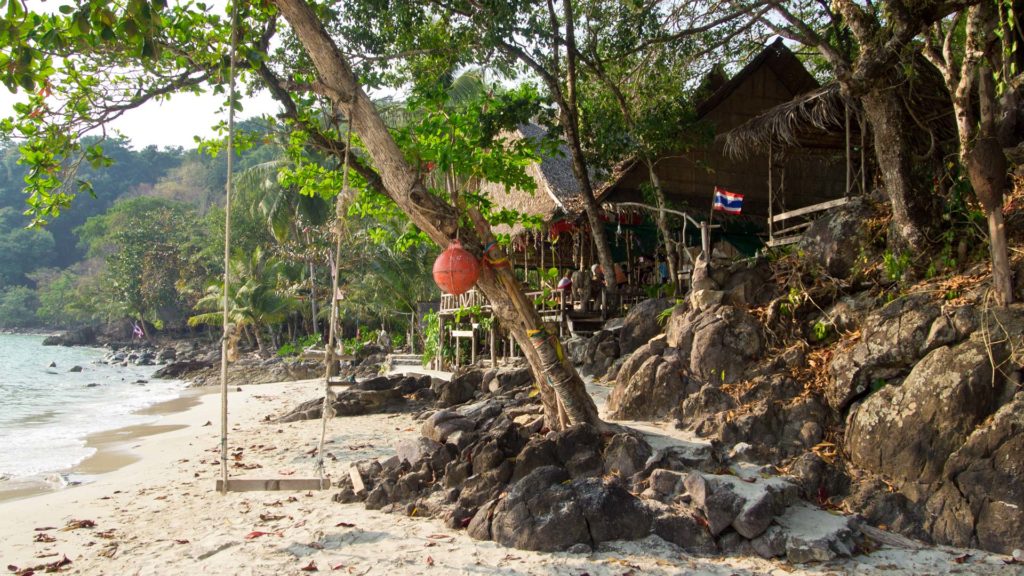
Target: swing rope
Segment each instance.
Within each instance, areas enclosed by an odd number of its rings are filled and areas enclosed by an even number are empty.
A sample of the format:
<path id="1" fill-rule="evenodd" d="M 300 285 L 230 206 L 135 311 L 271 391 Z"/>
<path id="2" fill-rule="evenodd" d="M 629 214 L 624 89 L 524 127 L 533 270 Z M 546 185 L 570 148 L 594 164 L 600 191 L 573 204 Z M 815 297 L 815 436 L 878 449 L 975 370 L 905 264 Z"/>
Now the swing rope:
<path id="1" fill-rule="evenodd" d="M 352 132 L 351 127 L 351 115 L 349 114 L 347 125 L 346 145 L 343 164 L 343 176 L 342 189 L 336 198 L 335 246 L 332 269 L 332 283 L 331 314 L 327 347 L 325 356 L 326 360 L 324 383 L 324 395 L 321 413 L 321 434 L 317 452 L 316 471 L 322 483 L 325 479 L 324 450 L 328 419 L 334 416 L 333 402 L 334 396 L 330 384 L 331 375 L 335 361 L 335 353 L 338 318 L 338 292 L 340 259 L 345 212 L 350 193 L 348 183 Z"/>
<path id="2" fill-rule="evenodd" d="M 224 268 L 222 300 L 223 314 L 221 348 L 221 369 L 220 373 L 221 409 L 220 463 L 222 480 L 221 493 L 226 494 L 228 490 L 228 405 L 227 391 L 228 358 L 231 336 L 230 332 L 228 295 L 229 285 L 231 230 L 231 200 L 233 189 L 233 170 L 235 114 L 237 50 L 238 40 L 238 9 L 237 0 L 232 3 L 231 24 L 231 38 L 229 68 L 229 96 L 227 150 L 227 171 L 225 203 Z"/>

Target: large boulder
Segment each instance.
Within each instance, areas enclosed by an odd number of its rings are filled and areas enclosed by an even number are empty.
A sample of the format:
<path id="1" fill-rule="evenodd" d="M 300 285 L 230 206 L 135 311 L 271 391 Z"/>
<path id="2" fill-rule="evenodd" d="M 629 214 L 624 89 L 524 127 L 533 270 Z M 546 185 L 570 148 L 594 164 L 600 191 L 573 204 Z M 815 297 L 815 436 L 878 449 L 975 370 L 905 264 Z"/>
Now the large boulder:
<path id="1" fill-rule="evenodd" d="M 664 347 L 664 337 L 659 337 L 642 346 L 623 362 L 616 376 L 616 383 L 608 399 L 609 416 L 618 420 L 640 420 L 661 418 L 671 413 L 687 395 L 696 391 L 696 387 L 688 376 L 687 362 L 676 349 Z"/>
<path id="2" fill-rule="evenodd" d="M 934 348 L 953 342 L 957 332 L 947 335 L 943 330 L 949 321 L 942 317 L 939 305 L 929 294 L 915 294 L 894 301 L 868 316 L 863 325 L 861 339 L 852 345 L 838 348 L 828 369 L 830 378 L 824 395 L 832 409 L 842 412 L 851 402 L 867 393 L 873 386 L 898 380 L 907 374 L 915 362 Z M 947 336 L 937 338 L 933 331 Z"/>
<path id="3" fill-rule="evenodd" d="M 708 312 L 693 333 L 692 347 L 689 352 L 689 371 L 695 379 L 703 383 L 731 383 L 739 381 L 750 364 L 761 356 L 764 344 L 760 325 L 754 317 L 747 313 L 731 306 L 720 306 Z"/>
<path id="4" fill-rule="evenodd" d="M 641 302 L 631 308 L 625 317 L 618 339 L 619 347 L 619 354 L 624 355 L 633 351 L 661 332 L 661 328 L 657 320 L 661 313 L 673 304 L 669 299 L 649 299 Z"/>
<path id="5" fill-rule="evenodd" d="M 977 425 L 996 410 L 1003 383 L 1002 375 L 993 372 L 992 358 L 1000 365 L 1006 357 L 1005 347 L 1000 345 L 987 346 L 980 336 L 951 347 L 945 346 L 932 351 L 916 364 L 901 386 L 886 386 L 871 395 L 852 411 L 848 419 L 845 443 L 852 462 L 860 467 L 899 481 L 929 484 L 939 479 L 947 458 L 961 446 Z"/>
<path id="6" fill-rule="evenodd" d="M 486 518 L 474 519 L 477 524 L 474 534 L 489 534 L 501 545 L 530 550 L 551 551 L 564 550 L 576 544 L 591 546 L 607 540 L 642 538 L 650 532 L 652 518 L 648 509 L 634 496 L 617 484 L 608 484 L 597 478 L 584 478 L 573 480 L 564 468 L 545 466 L 535 470 L 511 486 L 505 497 L 492 508 L 484 506 L 477 514 L 490 516 L 490 531 L 478 525 Z"/>
<path id="7" fill-rule="evenodd" d="M 852 273 L 865 241 L 863 222 L 871 212 L 860 198 L 853 198 L 846 205 L 828 212 L 814 221 L 804 233 L 798 245 L 811 260 L 821 265 L 830 276 L 841 279 L 848 278 Z"/>
<path id="8" fill-rule="evenodd" d="M 983 426 L 977 429 L 948 460 L 942 475 L 944 484 L 928 501 L 925 527 L 937 542 L 961 546 L 975 546 L 992 551 L 1007 554 L 1018 548 L 1024 548 L 1024 393 L 1017 393 L 1013 401 L 1005 405 Z"/>
<path id="9" fill-rule="evenodd" d="M 91 327 L 84 327 L 68 331 L 60 335 L 49 336 L 44 339 L 42 345 L 47 346 L 57 345 L 66 346 L 87 346 L 96 344 L 96 331 Z"/>
<path id="10" fill-rule="evenodd" d="M 458 405 L 473 399 L 482 382 L 483 372 L 480 368 L 470 367 L 459 368 L 448 381 L 438 379 L 433 382 L 432 389 L 437 397 L 437 402 L 440 407 L 450 407 Z"/>

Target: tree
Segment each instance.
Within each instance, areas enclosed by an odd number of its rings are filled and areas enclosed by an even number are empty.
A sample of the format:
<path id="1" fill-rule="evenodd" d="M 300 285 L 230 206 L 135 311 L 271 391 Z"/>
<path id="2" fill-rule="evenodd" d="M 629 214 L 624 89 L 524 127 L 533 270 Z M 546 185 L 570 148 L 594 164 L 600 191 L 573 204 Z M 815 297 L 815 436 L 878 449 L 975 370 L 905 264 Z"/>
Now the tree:
<path id="1" fill-rule="evenodd" d="M 35 292 L 30 288 L 23 286 L 12 286 L 0 292 L 0 328 L 17 328 L 33 326 L 38 323 L 35 313 L 38 303 Z"/>
<path id="2" fill-rule="evenodd" d="M 79 230 L 81 241 L 87 246 L 89 256 L 102 256 L 107 263 L 106 278 L 112 287 L 117 299 L 132 317 L 149 321 L 159 326 L 166 322 L 177 321 L 185 304 L 179 295 L 179 283 L 197 275 L 193 256 L 198 250 L 198 243 L 201 239 L 197 219 L 193 210 L 187 205 L 157 198 L 140 197 L 116 203 L 105 215 L 90 218 Z"/>
<path id="3" fill-rule="evenodd" d="M 261 330 L 283 322 L 291 312 L 298 308 L 300 302 L 280 285 L 285 268 L 280 260 L 266 257 L 262 250 L 247 255 L 236 254 L 231 261 L 233 281 L 228 284 L 228 317 L 238 331 L 251 330 L 261 356 L 267 354 Z M 222 305 L 224 301 L 223 283 L 216 283 L 208 287 L 206 295 L 195 304 L 196 310 L 212 310 L 206 313 L 191 316 L 188 320 L 190 327 L 202 324 L 217 325 L 223 321 Z"/>
<path id="4" fill-rule="evenodd" d="M 763 17 L 761 22 L 783 36 L 817 49 L 828 62 L 845 96 L 862 101 L 866 118 L 873 132 L 875 153 L 883 182 L 892 207 L 894 243 L 903 249 L 925 245 L 927 229 L 932 219 L 931 198 L 927 192 L 915 187 L 912 180 L 910 127 L 912 123 L 898 88 L 908 80 L 898 65 L 915 38 L 948 15 L 980 0 L 886 0 L 867 4 L 850 0 L 836 0 L 830 4 L 793 2 L 768 1 L 778 18 Z M 852 35 L 852 40 L 845 34 L 847 29 Z"/>
<path id="5" fill-rule="evenodd" d="M 1013 302 L 1013 295 L 1005 229 L 1002 211 L 1004 194 L 1007 187 L 1007 159 L 1003 149 L 1017 145 L 1014 138 L 1018 125 L 1017 112 L 1022 72 L 1016 65 L 1015 54 L 1019 31 L 1012 0 L 986 0 L 958 12 L 949 20 L 935 23 L 926 40 L 924 55 L 941 71 L 952 99 L 959 139 L 959 159 L 987 216 L 994 291 L 997 303 L 1004 306 Z"/>

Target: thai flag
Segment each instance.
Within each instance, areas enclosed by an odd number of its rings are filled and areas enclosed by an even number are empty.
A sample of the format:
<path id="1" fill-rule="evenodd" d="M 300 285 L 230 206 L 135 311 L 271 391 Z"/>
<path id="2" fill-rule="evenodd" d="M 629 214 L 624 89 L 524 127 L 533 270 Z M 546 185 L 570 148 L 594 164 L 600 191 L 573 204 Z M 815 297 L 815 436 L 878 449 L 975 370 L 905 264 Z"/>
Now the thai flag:
<path id="1" fill-rule="evenodd" d="M 731 214 L 740 214 L 742 209 L 743 195 L 725 190 L 725 189 L 716 186 L 714 192 L 713 209 Z"/>

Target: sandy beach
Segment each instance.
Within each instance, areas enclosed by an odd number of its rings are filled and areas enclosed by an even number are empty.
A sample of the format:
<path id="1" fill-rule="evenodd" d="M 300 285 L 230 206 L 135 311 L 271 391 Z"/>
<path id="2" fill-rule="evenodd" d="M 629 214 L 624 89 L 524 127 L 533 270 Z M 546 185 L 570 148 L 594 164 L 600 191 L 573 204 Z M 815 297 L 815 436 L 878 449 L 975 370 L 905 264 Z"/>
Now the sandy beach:
<path id="1" fill-rule="evenodd" d="M 579 575 L 666 574 L 1023 574 L 1020 565 L 1006 565 L 1007 556 L 935 546 L 912 550 L 882 547 L 870 554 L 831 563 L 802 566 L 753 558 L 706 558 L 690 556 L 659 538 L 603 544 L 592 555 L 533 553 L 473 540 L 435 520 L 367 511 L 362 504 L 338 504 L 331 500 L 334 491 L 218 493 L 213 488 L 219 473 L 219 395 L 190 392 L 186 397 L 150 410 L 164 415 L 153 425 L 123 429 L 89 438 L 100 451 L 74 471 L 92 481 L 63 490 L 0 502 L 0 561 L 12 571 L 70 560 L 60 571 L 79 574 L 217 574 L 262 575 L 336 571 L 343 574 L 555 574 Z M 314 477 L 314 454 L 320 431 L 319 420 L 276 425 L 266 419 L 320 393 L 318 381 L 247 386 L 230 394 L 232 477 Z M 420 425 L 408 414 L 335 418 L 328 423 L 328 473 L 335 478 L 347 473 L 349 463 L 360 459 L 392 455 L 395 441 L 416 436 Z"/>

